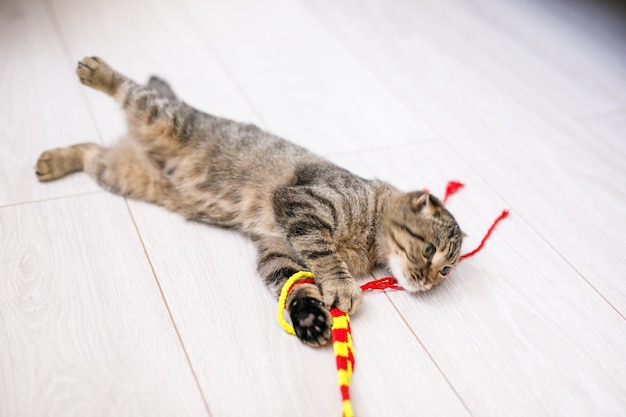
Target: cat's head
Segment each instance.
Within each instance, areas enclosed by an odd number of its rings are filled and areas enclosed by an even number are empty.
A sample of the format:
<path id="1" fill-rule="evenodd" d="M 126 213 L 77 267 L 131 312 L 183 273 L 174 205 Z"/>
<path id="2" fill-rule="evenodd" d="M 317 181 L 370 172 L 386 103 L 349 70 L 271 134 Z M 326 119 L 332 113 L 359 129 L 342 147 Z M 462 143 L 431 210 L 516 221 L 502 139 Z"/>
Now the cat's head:
<path id="1" fill-rule="evenodd" d="M 394 197 L 381 220 L 381 226 L 378 243 L 381 256 L 401 285 L 408 291 L 426 291 L 439 284 L 447 277 L 458 261 L 460 253 L 463 234 L 455 219 L 437 198 L 425 192 L 413 192 Z"/>

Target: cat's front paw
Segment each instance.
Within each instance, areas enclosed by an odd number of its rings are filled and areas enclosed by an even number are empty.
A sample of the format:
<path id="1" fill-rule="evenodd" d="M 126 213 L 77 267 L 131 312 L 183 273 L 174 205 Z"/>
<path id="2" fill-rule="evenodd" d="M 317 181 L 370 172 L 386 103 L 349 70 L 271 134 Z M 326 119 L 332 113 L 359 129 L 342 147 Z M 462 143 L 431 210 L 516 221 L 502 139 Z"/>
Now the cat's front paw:
<path id="1" fill-rule="evenodd" d="M 331 339 L 331 334 L 332 318 L 329 311 L 320 300 L 310 297 L 302 297 L 293 299 L 289 306 L 289 314 L 296 334 L 301 341 L 308 345 L 316 347 L 326 344 Z"/>
<path id="2" fill-rule="evenodd" d="M 114 91 L 116 87 L 115 82 L 115 72 L 105 61 L 98 57 L 86 57 L 77 64 L 76 72 L 81 82 L 85 85 L 110 93 Z"/>
<path id="3" fill-rule="evenodd" d="M 360 288 L 352 278 L 344 278 L 340 279 L 333 279 L 322 282 L 321 286 L 324 302 L 328 307 L 335 307 L 349 314 L 354 314 L 360 306 L 362 297 L 362 291 Z"/>

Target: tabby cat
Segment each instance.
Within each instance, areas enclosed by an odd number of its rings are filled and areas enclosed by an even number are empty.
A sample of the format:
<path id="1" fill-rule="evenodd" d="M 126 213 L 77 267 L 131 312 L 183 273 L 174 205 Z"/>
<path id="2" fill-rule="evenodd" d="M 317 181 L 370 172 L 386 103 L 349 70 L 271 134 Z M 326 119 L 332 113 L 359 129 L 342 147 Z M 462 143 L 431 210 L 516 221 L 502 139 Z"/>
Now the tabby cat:
<path id="1" fill-rule="evenodd" d="M 361 303 L 361 291 L 352 276 L 363 276 L 379 265 L 388 268 L 408 291 L 425 291 L 442 282 L 458 261 L 462 238 L 461 230 L 453 217 L 434 196 L 420 191 L 405 193 L 382 181 L 363 179 L 299 147 L 249 124 L 244 124 L 202 113 L 179 100 L 166 82 L 152 76 L 147 85 L 138 84 L 119 73 L 98 57 L 88 57 L 79 62 L 76 72 L 82 83 L 112 96 L 125 109 L 129 133 L 111 148 L 105 148 L 91 142 L 45 151 L 37 161 L 36 174 L 40 181 L 55 180 L 72 172 L 84 170 L 106 189 L 118 194 L 158 204 L 189 219 L 238 230 L 252 239 L 258 247 L 258 272 L 276 296 L 287 279 L 298 270 L 314 272 L 315 284 L 300 284 L 288 295 L 287 308 L 298 337 L 305 343 L 314 346 L 323 345 L 329 340 L 331 319 L 328 308 L 332 306 L 353 314 Z"/>

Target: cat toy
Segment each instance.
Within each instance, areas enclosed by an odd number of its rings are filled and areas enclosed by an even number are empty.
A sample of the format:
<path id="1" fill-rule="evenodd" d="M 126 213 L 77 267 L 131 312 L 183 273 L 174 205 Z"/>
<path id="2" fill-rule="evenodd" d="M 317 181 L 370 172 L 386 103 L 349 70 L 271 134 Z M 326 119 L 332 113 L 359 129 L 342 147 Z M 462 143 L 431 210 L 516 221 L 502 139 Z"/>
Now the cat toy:
<path id="1" fill-rule="evenodd" d="M 331 308 L 330 313 L 332 317 L 331 337 L 336 363 L 338 382 L 342 399 L 342 417 L 354 417 L 349 390 L 351 379 L 355 364 L 355 359 L 352 341 L 352 335 L 350 327 L 350 319 L 348 314 L 336 308 Z M 284 318 L 285 305 L 288 294 L 298 284 L 315 283 L 312 272 L 300 271 L 291 276 L 284 284 L 279 297 L 278 308 L 278 320 L 280 324 L 287 333 L 295 335 L 294 329 Z M 391 276 L 371 281 L 360 286 L 363 291 L 392 289 L 393 290 L 404 290 L 401 286 L 397 285 L 397 280 Z M 473 250 L 459 257 L 459 262 L 479 252 L 499 222 L 508 216 L 509 210 L 503 210 L 501 214 L 496 218 L 477 247 Z M 460 182 L 450 181 L 447 185 L 444 197 L 441 201 L 445 204 L 449 196 L 455 193 L 464 185 Z"/>

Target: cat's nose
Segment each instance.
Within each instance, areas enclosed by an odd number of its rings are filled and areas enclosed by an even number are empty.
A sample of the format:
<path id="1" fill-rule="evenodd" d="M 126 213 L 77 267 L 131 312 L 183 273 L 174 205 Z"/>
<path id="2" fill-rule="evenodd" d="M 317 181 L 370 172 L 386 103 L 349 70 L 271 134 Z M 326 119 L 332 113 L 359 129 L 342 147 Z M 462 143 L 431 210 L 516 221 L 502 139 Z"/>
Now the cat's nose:
<path id="1" fill-rule="evenodd" d="M 437 272 L 429 275 L 425 283 L 425 287 L 428 286 L 428 290 L 429 289 L 439 284 L 441 280 Z"/>

